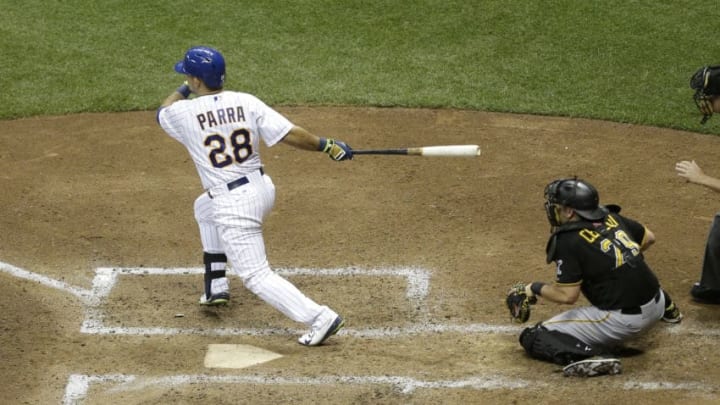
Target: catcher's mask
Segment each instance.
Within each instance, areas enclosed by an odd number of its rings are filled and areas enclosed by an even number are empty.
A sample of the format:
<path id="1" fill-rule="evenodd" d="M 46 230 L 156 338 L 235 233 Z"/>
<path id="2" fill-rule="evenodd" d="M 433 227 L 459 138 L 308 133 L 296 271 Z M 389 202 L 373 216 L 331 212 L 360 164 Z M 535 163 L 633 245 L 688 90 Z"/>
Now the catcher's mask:
<path id="1" fill-rule="evenodd" d="M 174 68 L 177 73 L 186 74 L 200 78 L 210 90 L 216 90 L 222 88 L 225 80 L 225 61 L 223 55 L 216 49 L 204 46 L 199 46 L 188 49 L 184 56 L 183 60 L 176 63 Z"/>
<path id="2" fill-rule="evenodd" d="M 599 196 L 597 190 L 590 184 L 575 177 L 556 180 L 547 185 L 544 192 L 545 198 L 545 208 L 549 223 L 554 227 L 561 225 L 558 207 L 560 205 L 570 207 L 582 218 L 588 220 L 599 220 L 603 218 L 608 214 L 608 210 L 599 204 Z"/>
<path id="3" fill-rule="evenodd" d="M 696 71 L 691 78 L 690 83 L 690 87 L 695 90 L 693 97 L 695 104 L 703 115 L 701 124 L 705 124 L 713 114 L 712 100 L 720 94 L 720 65 L 704 66 Z"/>

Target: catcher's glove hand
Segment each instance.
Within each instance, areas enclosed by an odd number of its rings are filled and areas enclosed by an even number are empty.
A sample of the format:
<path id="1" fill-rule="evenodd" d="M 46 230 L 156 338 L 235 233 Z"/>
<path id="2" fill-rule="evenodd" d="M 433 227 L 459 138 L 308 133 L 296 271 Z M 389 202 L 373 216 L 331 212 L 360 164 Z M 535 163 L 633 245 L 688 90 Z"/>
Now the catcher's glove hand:
<path id="1" fill-rule="evenodd" d="M 537 302 L 537 298 L 534 296 L 528 296 L 525 290 L 526 284 L 519 283 L 512 286 L 507 295 L 506 300 L 506 304 L 510 312 L 511 320 L 522 323 L 528 321 L 531 313 L 531 306 Z"/>

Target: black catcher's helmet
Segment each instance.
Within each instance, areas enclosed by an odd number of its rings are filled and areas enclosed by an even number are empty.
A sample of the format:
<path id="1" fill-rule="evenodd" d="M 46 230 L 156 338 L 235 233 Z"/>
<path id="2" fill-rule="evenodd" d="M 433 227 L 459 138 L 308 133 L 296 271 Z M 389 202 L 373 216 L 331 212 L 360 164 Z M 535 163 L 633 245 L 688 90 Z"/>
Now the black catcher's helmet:
<path id="1" fill-rule="evenodd" d="M 603 218 L 608 214 L 608 210 L 599 204 L 599 195 L 594 186 L 582 180 L 575 178 L 567 178 L 553 181 L 546 186 L 545 191 L 545 206 L 549 221 L 552 226 L 560 226 L 555 209 L 556 204 L 573 208 L 578 215 L 587 220 L 599 220 Z"/>

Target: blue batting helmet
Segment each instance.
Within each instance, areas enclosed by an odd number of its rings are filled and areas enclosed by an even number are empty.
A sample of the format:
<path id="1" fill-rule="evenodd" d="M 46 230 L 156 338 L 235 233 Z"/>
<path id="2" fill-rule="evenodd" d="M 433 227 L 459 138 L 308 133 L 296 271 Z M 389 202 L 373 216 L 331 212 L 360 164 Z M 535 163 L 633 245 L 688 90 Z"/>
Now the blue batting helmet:
<path id="1" fill-rule="evenodd" d="M 225 60 L 221 53 L 217 50 L 209 47 L 201 46 L 189 48 L 183 59 L 175 64 L 175 71 L 182 74 L 186 74 L 200 78 L 209 89 L 217 89 L 222 88 L 225 78 Z"/>

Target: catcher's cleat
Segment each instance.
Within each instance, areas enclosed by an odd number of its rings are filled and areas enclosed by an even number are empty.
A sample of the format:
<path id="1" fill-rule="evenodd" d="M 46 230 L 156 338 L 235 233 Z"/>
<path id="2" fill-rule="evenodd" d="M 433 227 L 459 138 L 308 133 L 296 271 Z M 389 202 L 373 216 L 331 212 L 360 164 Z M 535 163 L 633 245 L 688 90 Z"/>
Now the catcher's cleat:
<path id="1" fill-rule="evenodd" d="M 199 301 L 199 304 L 205 306 L 210 306 L 227 305 L 229 301 L 230 297 L 229 293 L 224 292 L 222 293 L 214 294 L 208 299 L 205 294 L 202 294 Z"/>
<path id="2" fill-rule="evenodd" d="M 680 323 L 684 316 L 683 315 L 675 304 L 674 301 L 666 308 L 662 318 L 663 321 L 670 323 Z"/>
<path id="3" fill-rule="evenodd" d="M 339 316 L 331 317 L 318 325 L 313 325 L 311 331 L 299 338 L 298 342 L 303 345 L 308 346 L 317 346 L 323 343 L 326 339 L 335 334 L 344 326 L 344 322 L 343 318 Z"/>
<path id="4" fill-rule="evenodd" d="M 563 374 L 567 377 L 573 376 L 582 377 L 591 377 L 603 375 L 614 375 L 622 373 L 622 365 L 619 359 L 613 358 L 606 358 L 596 356 L 569 364 L 563 368 Z"/>

